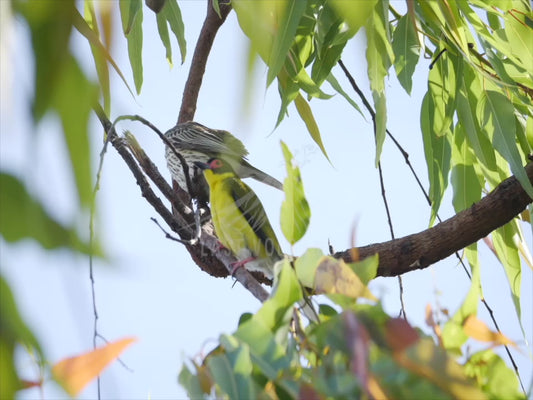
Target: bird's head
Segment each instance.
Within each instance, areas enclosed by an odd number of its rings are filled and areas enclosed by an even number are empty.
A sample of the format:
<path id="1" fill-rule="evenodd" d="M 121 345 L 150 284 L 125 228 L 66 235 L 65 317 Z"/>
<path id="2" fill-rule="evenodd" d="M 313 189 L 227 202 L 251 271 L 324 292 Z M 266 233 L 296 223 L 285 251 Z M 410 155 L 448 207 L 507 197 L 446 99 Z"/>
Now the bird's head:
<path id="1" fill-rule="evenodd" d="M 199 162 L 193 162 L 197 167 L 203 170 L 211 170 L 215 174 L 221 174 L 231 172 L 229 173 L 234 173 L 234 172 L 230 164 L 218 158 L 210 158 L 207 163 Z"/>

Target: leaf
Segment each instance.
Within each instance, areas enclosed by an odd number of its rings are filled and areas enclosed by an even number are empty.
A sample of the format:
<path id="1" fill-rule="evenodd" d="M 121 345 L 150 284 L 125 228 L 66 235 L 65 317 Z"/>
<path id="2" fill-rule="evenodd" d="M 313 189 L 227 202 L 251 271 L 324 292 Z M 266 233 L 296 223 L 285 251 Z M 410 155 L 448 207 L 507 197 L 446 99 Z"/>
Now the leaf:
<path id="1" fill-rule="evenodd" d="M 480 273 L 480 268 L 477 249 L 477 242 L 465 248 L 465 254 L 469 262 L 471 271 L 471 281 L 469 290 L 465 298 L 460 307 L 449 321 L 445 324 L 441 335 L 444 346 L 450 353 L 461 354 L 461 346 L 467 341 L 468 337 L 463 328 L 464 321 L 470 316 L 477 314 L 479 301 L 482 296 L 481 280 Z"/>
<path id="2" fill-rule="evenodd" d="M 15 177 L 1 172 L 0 177 L 0 219 L 0 233 L 7 242 L 15 242 L 30 238 L 35 240 L 45 249 L 54 249 L 66 247 L 84 254 L 91 254 L 91 249 L 89 244 L 78 237 L 75 227 L 65 227 L 51 217 L 40 203 L 30 195 L 22 183 Z M 96 254 L 101 255 L 101 251 L 95 250 Z"/>
<path id="3" fill-rule="evenodd" d="M 413 346 L 404 351 L 395 353 L 394 358 L 401 366 L 421 377 L 426 379 L 434 384 L 454 398 L 467 400 L 472 399 L 487 399 L 482 391 L 468 379 L 465 373 L 464 368 L 449 357 L 445 350 L 434 345 L 432 339 L 425 338 L 420 340 Z"/>
<path id="4" fill-rule="evenodd" d="M 516 219 L 495 230 L 492 235 L 494 246 L 499 259 L 505 271 L 511 293 L 512 299 L 523 334 L 524 332 L 521 320 L 521 307 L 520 303 L 521 281 L 521 264 L 518 250 L 514 242 L 515 235 L 518 235 L 517 223 Z"/>
<path id="5" fill-rule="evenodd" d="M 289 50 L 293 42 L 300 20 L 304 13 L 307 5 L 305 1 L 283 1 L 284 5 L 278 8 L 280 21 L 275 34 L 269 58 L 267 63 L 269 67 L 267 77 L 267 88 L 271 83 L 278 74 L 285 62 Z"/>
<path id="6" fill-rule="evenodd" d="M 127 347 L 137 339 L 131 338 L 126 338 L 113 342 L 109 343 L 104 346 L 78 356 L 71 357 L 61 360 L 52 367 L 52 374 L 70 396 L 77 396 L 83 389 L 83 388 L 100 374 L 108 364 L 115 360 L 123 351 Z"/>
<path id="7" fill-rule="evenodd" d="M 15 398 L 15 392 L 22 388 L 22 383 L 17 373 L 17 369 L 15 365 L 15 352 L 17 344 L 22 344 L 28 348 L 35 350 L 40 358 L 39 362 L 44 362 L 44 356 L 40 346 L 36 338 L 23 319 L 19 311 L 12 292 L 7 282 L 0 275 L 0 383 L 0 398 L 5 399 Z M 5 188 L 1 184 L 2 192 Z"/>
<path id="8" fill-rule="evenodd" d="M 188 394 L 189 398 L 202 398 L 205 392 L 202 388 L 201 382 L 200 371 L 197 370 L 198 375 L 194 375 L 187 367 L 184 363 L 178 377 L 178 381 L 180 385 L 184 387 Z M 207 392 L 210 390 L 211 384 L 208 384 Z"/>
<path id="9" fill-rule="evenodd" d="M 312 138 L 319 147 L 326 158 L 330 162 L 331 162 L 323 144 L 318 126 L 316 122 L 311 109 L 307 101 L 298 93 L 294 99 L 295 105 L 300 116 L 304 122 Z"/>
<path id="10" fill-rule="evenodd" d="M 467 335 L 479 341 L 492 343 L 494 345 L 510 345 L 517 346 L 514 342 L 506 337 L 506 336 L 499 332 L 494 332 L 489 329 L 485 323 L 480 320 L 474 315 L 470 315 L 465 321 L 463 325 L 463 329 Z"/>
<path id="11" fill-rule="evenodd" d="M 161 41 L 165 47 L 166 53 L 166 58 L 169 64 L 172 66 L 172 49 L 168 29 L 166 16 L 162 13 L 156 13 L 156 19 L 158 31 Z"/>
<path id="12" fill-rule="evenodd" d="M 435 110 L 433 99 L 429 93 L 426 93 L 422 102 L 421 117 L 421 128 L 423 136 L 425 157 L 428 169 L 428 175 L 430 183 L 430 187 L 429 194 L 432 207 L 432 211 L 429 226 L 433 225 L 434 221 L 442 200 L 443 195 L 448 183 L 448 175 L 450 167 L 450 157 L 451 151 L 449 135 L 437 136 L 433 129 L 433 125 Z"/>
<path id="13" fill-rule="evenodd" d="M 333 301 L 336 301 L 336 297 L 330 295 L 336 295 L 340 294 L 347 297 L 354 299 L 362 297 L 375 301 L 377 300 L 368 289 L 366 286 L 346 263 L 342 260 L 338 260 L 328 256 L 324 256 L 320 262 L 316 271 L 315 282 L 313 286 L 318 294 L 328 294 Z"/>
<path id="14" fill-rule="evenodd" d="M 383 146 L 386 136 L 387 122 L 387 118 L 386 97 L 384 92 L 379 93 L 375 91 L 372 92 L 376 113 L 375 120 L 376 149 L 375 164 L 377 168 L 379 162 Z"/>
<path id="15" fill-rule="evenodd" d="M 386 339 L 388 344 L 394 352 L 399 352 L 404 351 L 419 341 L 420 336 L 416 330 L 403 318 L 392 318 L 387 321 L 385 328 Z"/>
<path id="16" fill-rule="evenodd" d="M 85 15 L 86 27 L 88 27 L 90 32 L 97 38 L 97 43 L 94 44 L 89 40 L 99 82 L 102 94 L 104 105 L 104 109 L 107 114 L 110 114 L 111 98 L 110 90 L 109 69 L 105 57 L 98 46 L 100 44 L 99 35 L 98 20 L 95 11 L 93 2 L 85 2 Z M 77 12 L 72 25 L 76 26 L 76 20 L 80 26 L 79 18 L 81 17 Z M 79 31 L 78 27 L 75 28 Z"/>
<path id="17" fill-rule="evenodd" d="M 69 40 L 74 16 L 77 12 L 74 0 L 59 2 L 53 0 L 43 1 L 37 3 L 21 2 L 13 3 L 27 20 L 31 33 L 33 52 L 35 59 L 35 81 L 34 98 L 32 107 L 34 122 L 38 122 L 44 115 L 49 108 L 57 85 L 61 81 L 65 63 L 69 63 L 71 55 L 69 48 Z"/>
<path id="18" fill-rule="evenodd" d="M 397 26 L 393 34 L 392 47 L 394 54 L 394 65 L 398 79 L 403 88 L 410 94 L 412 87 L 412 76 L 414 72 L 420 56 L 420 46 L 414 24 L 414 20 L 408 13 L 399 19 Z"/>
<path id="19" fill-rule="evenodd" d="M 350 28 L 350 35 L 355 35 L 360 28 L 365 25 L 368 19 L 372 14 L 374 7 L 378 1 L 376 0 L 366 0 L 363 2 L 359 2 L 340 0 L 328 0 L 327 5 L 333 8 L 337 13 L 340 16 L 347 22 Z"/>
<path id="20" fill-rule="evenodd" d="M 300 256 L 295 260 L 294 266 L 298 281 L 305 287 L 312 288 L 315 282 L 316 270 L 323 256 L 322 250 L 315 248 L 309 248 Z"/>
<path id="21" fill-rule="evenodd" d="M 97 98 L 97 87 L 89 82 L 74 57 L 69 57 L 69 61 L 65 63 L 61 79 L 57 84 L 52 101 L 52 105 L 59 115 L 62 123 L 65 141 L 67 146 L 78 193 L 78 197 L 81 205 L 88 208 L 92 201 L 92 173 L 88 132 L 89 120 L 93 105 Z M 76 101 L 72 101 L 72 93 L 76 93 Z"/>
<path id="22" fill-rule="evenodd" d="M 350 96 L 344 91 L 342 87 L 334 76 L 334 75 L 330 73 L 326 80 L 328 81 L 333 88 L 335 90 L 345 98 L 351 106 L 359 112 L 363 118 L 365 118 L 360 108 Z"/>
<path id="23" fill-rule="evenodd" d="M 91 48 L 97 49 L 108 61 L 115 70 L 121 79 L 132 96 L 134 96 L 133 92 L 127 82 L 122 72 L 114 60 L 105 47 L 101 42 L 98 36 L 91 28 L 79 13 L 74 14 L 73 24 L 80 34 L 82 34 L 86 38 L 91 45 Z"/>
<path id="24" fill-rule="evenodd" d="M 520 385 L 516 373 L 510 368 L 506 364 L 500 357 L 491 350 L 486 350 L 472 354 L 465 365 L 465 372 L 471 377 L 475 378 L 482 389 L 491 399 L 511 399 L 513 400 L 524 399 L 524 395 L 520 390 Z"/>
<path id="25" fill-rule="evenodd" d="M 377 276 L 377 271 L 379 264 L 379 255 L 375 254 L 364 259 L 360 261 L 347 264 L 352 270 L 360 279 L 364 285 L 368 285 L 369 282 Z"/>
<path id="26" fill-rule="evenodd" d="M 294 161 L 290 151 L 283 141 L 281 144 L 285 160 L 287 172 L 287 177 L 284 182 L 285 199 L 281 208 L 281 227 L 284 234 L 288 241 L 293 245 L 302 238 L 308 228 L 311 214 L 309 205 L 305 197 L 301 175 L 298 167 L 294 165 Z"/>
<path id="27" fill-rule="evenodd" d="M 533 197 L 533 187 L 530 182 L 523 166 L 523 162 L 520 156 L 516 142 L 516 130 L 514 112 L 514 108 L 511 102 L 505 96 L 498 92 L 492 91 L 486 91 L 482 97 L 479 106 L 480 118 L 483 122 L 483 127 L 488 133 L 489 137 L 492 137 L 494 146 L 499 153 L 509 162 L 512 171 L 530 197 Z"/>
<path id="28" fill-rule="evenodd" d="M 137 94 L 139 94 L 142 86 L 143 78 L 142 53 L 143 38 L 142 29 L 143 12 L 141 0 L 129 0 L 131 1 L 120 0 L 119 4 L 120 8 L 124 34 L 127 40 L 128 46 L 128 52 L 130 63 L 132 70 Z"/>
<path id="29" fill-rule="evenodd" d="M 168 23 L 177 40 L 179 46 L 181 58 L 181 63 L 183 64 L 185 60 L 186 56 L 186 48 L 185 29 L 180 8 L 176 0 L 167 0 L 162 12 Z"/>

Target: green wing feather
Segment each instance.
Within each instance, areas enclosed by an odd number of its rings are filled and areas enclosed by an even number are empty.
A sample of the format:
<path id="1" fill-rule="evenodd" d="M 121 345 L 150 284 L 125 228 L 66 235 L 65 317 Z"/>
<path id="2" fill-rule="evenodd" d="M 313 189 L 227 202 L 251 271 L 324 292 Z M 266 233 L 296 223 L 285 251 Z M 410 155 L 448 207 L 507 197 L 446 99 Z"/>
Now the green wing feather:
<path id="1" fill-rule="evenodd" d="M 254 232 L 260 240 L 265 249 L 273 250 L 273 256 L 277 258 L 281 258 L 282 254 L 280 246 L 276 236 L 270 224 L 265 211 L 260 201 L 254 192 L 244 183 L 238 179 L 234 178 L 229 178 L 227 183 L 229 187 L 230 194 L 234 200 L 236 205 Z"/>

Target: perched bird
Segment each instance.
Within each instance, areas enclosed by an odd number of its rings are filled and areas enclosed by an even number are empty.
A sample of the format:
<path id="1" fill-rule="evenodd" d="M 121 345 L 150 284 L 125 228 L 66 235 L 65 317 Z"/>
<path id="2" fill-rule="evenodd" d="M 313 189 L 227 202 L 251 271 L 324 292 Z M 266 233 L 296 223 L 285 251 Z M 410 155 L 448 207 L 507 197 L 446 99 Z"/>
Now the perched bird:
<path id="1" fill-rule="evenodd" d="M 251 271 L 260 271 L 269 279 L 273 279 L 273 267 L 275 262 L 283 258 L 283 253 L 263 207 L 260 201 L 252 189 L 240 180 L 229 163 L 219 158 L 210 158 L 207 163 L 195 162 L 196 166 L 202 170 L 210 189 L 210 201 L 212 218 L 216 233 L 221 243 L 233 252 L 239 261 L 234 265 L 235 269 L 242 266 Z"/>
<path id="2" fill-rule="evenodd" d="M 246 158 L 248 153 L 241 141 L 227 131 L 210 129 L 196 122 L 185 122 L 177 125 L 165 133 L 165 136 L 177 151 L 182 155 L 188 166 L 190 179 L 196 193 L 190 193 L 191 197 L 196 197 L 201 202 L 206 203 L 209 197 L 208 187 L 201 171 L 193 164 L 198 161 L 204 163 L 213 158 L 218 158 L 231 166 L 239 178 L 251 177 L 283 191 L 283 185 L 276 179 L 249 164 Z M 167 164 L 173 178 L 183 190 L 188 191 L 182 164 L 171 148 L 167 144 L 165 154 Z"/>

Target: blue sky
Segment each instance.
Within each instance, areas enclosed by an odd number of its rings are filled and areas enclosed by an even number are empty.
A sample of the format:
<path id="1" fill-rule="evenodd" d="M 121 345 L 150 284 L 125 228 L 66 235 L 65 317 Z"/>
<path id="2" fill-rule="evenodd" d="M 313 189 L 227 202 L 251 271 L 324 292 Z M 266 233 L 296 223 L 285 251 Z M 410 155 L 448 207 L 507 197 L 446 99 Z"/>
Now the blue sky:
<path id="1" fill-rule="evenodd" d="M 98 205 L 97 229 L 109 255 L 109 262 L 96 262 L 95 269 L 99 332 L 110 341 L 133 335 L 139 340 L 123 353 L 122 360 L 129 369 L 115 362 L 102 376 L 103 398 L 182 398 L 186 395 L 176 382 L 182 362 L 206 354 L 222 332 L 233 332 L 242 313 L 258 310 L 260 303 L 231 279 L 215 279 L 200 271 L 180 244 L 167 240 L 149 218 L 158 216 L 142 197 L 131 173 L 111 147 L 105 160 Z M 328 238 L 337 251 L 350 247 L 354 228 L 358 245 L 390 240 L 374 157 L 372 126 L 338 95 L 328 101 L 311 101 L 332 165 L 322 156 L 293 107 L 278 129 L 273 131 L 280 102 L 275 84 L 265 92 L 266 69 L 261 64 L 255 72 L 252 102 L 243 108 L 247 40 L 239 29 L 235 14 L 231 13 L 216 38 L 201 91 L 195 120 L 210 127 L 229 130 L 246 144 L 253 164 L 281 180 L 286 176 L 279 140 L 286 141 L 299 164 L 312 213 L 308 234 L 292 249 L 296 256 L 311 246 L 327 250 Z M 64 251 L 46 252 L 30 241 L 8 246 L 2 240 L 0 257 L 2 273 L 12 286 L 24 316 L 41 341 L 51 363 L 92 348 L 93 312 L 87 258 Z M 14 19 L 7 66 L 2 63 L 2 83 L 0 168 L 22 174 L 34 192 L 60 221 L 80 223 L 80 229 L 87 234 L 87 222 L 75 214 L 72 179 L 58 121 L 49 115 L 33 133 L 27 106 L 32 87 L 32 74 L 27 32 L 21 22 Z M 112 118 L 125 114 L 140 114 L 164 131 L 174 125 L 193 50 L 205 12 L 205 1 L 181 1 L 180 5 L 186 26 L 188 53 L 186 64 L 178 65 L 178 48 L 174 47 L 175 66 L 170 69 L 157 33 L 153 14 L 145 9 L 144 80 L 142 94 L 134 100 L 115 74 L 112 83 Z M 411 323 L 428 331 L 424 321 L 426 305 L 445 307 L 453 313 L 461 303 L 469 287 L 467 277 L 454 256 L 429 268 L 403 276 L 407 315 Z M 385 182 L 396 238 L 428 228 L 430 210 L 398 151 L 387 140 L 382 157 Z M 426 88 L 429 61 L 421 60 L 415 76 L 412 97 L 405 94 L 394 76 L 387 80 L 388 127 L 409 153 L 412 164 L 428 186 L 419 123 L 420 104 Z M 522 335 L 513 308 L 502 267 L 484 244 L 480 243 L 484 294 L 505 334 L 522 345 Z M 279 228 L 279 211 L 284 194 L 254 181 L 248 182 L 261 198 L 285 252 L 291 251 Z M 130 129 L 162 172 L 168 177 L 162 143 L 140 124 L 126 123 L 119 126 Z M 360 38 L 349 42 L 342 59 L 368 95 L 363 43 Z M 400 311 L 397 278 L 378 278 L 370 285 L 375 295 L 381 298 L 387 311 L 394 316 Z M 530 342 L 532 337 L 532 273 L 524 266 L 522 295 L 523 327 Z M 118 32 L 115 36 L 114 58 L 132 83 L 124 39 Z M 533 370 L 525 346 L 514 354 L 526 386 Z M 78 36 L 71 44 L 89 73 L 93 73 L 87 44 Z M 95 170 L 102 141 L 102 130 L 93 116 L 91 131 Z M 67 397 L 50 382 L 44 386 L 45 398 Z M 30 379 L 35 377 L 35 365 L 22 356 L 20 366 Z M 440 214 L 445 219 L 453 214 L 448 193 Z M 347 93 L 353 93 L 338 67 L 335 73 Z M 81 394 L 83 398 L 95 397 L 96 385 L 91 385 Z M 30 390 L 19 393 L 22 399 L 34 398 L 38 392 Z M 529 227 L 525 226 L 527 243 L 532 243 Z M 480 317 L 488 322 L 487 314 L 480 305 Z"/>

